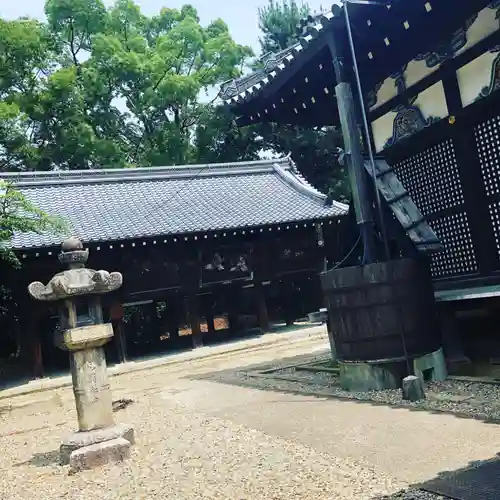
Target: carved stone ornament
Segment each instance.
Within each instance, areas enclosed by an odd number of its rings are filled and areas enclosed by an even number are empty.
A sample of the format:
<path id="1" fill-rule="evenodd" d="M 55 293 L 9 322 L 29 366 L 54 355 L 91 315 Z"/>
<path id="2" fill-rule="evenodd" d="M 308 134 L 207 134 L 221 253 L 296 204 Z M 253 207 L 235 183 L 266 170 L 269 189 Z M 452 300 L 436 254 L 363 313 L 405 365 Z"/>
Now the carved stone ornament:
<path id="1" fill-rule="evenodd" d="M 90 269 L 84 267 L 89 255 L 88 249 L 84 250 L 81 241 L 76 238 L 69 238 L 62 243 L 62 250 L 59 256 L 60 262 L 68 265 L 70 269 L 56 274 L 49 282 L 46 286 L 40 282 L 33 282 L 28 286 L 28 290 L 31 296 L 37 300 L 48 301 L 55 301 L 77 296 L 91 294 L 102 294 L 114 291 L 121 287 L 123 280 L 122 274 L 118 272 L 109 272 L 102 270 L 97 271 Z"/>

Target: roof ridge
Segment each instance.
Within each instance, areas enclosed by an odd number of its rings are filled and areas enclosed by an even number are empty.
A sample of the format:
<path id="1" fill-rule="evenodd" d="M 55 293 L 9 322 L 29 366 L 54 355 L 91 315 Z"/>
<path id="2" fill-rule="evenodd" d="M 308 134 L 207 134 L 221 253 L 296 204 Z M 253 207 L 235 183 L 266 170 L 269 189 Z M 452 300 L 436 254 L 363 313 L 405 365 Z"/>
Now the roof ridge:
<path id="1" fill-rule="evenodd" d="M 5 180 L 20 186 L 31 186 L 68 184 L 81 183 L 121 182 L 128 181 L 138 181 L 197 177 L 254 174 L 272 171 L 275 164 L 288 164 L 287 158 L 268 159 L 240 162 L 184 165 L 161 167 L 149 167 L 106 169 L 37 171 L 29 172 L 0 173 L 0 180 Z"/>
<path id="2" fill-rule="evenodd" d="M 323 204 L 325 203 L 328 197 L 325 193 L 323 193 L 312 185 L 307 180 L 300 172 L 296 164 L 290 154 L 286 157 L 289 163 L 289 170 L 285 170 L 279 165 L 275 165 L 275 171 L 280 175 L 281 179 L 296 189 L 303 194 L 314 200 Z M 342 210 L 348 210 L 348 205 L 342 203 L 332 199 L 332 205 Z"/>

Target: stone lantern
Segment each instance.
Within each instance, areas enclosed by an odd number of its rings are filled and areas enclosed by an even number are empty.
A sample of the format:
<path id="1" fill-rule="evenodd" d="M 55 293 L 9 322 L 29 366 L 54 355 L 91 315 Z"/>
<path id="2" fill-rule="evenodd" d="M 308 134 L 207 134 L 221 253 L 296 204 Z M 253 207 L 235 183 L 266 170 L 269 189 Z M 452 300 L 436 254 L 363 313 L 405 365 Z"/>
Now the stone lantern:
<path id="1" fill-rule="evenodd" d="M 59 325 L 55 341 L 57 346 L 70 352 L 70 365 L 78 419 L 79 431 L 62 442 L 60 450 L 62 464 L 70 464 L 72 470 L 77 471 L 128 457 L 130 448 L 134 441 L 134 432 L 131 426 L 120 424 L 114 424 L 111 392 L 108 378 L 105 355 L 103 346 L 113 338 L 113 331 L 111 323 L 103 323 L 102 309 L 99 295 L 119 289 L 122 284 L 122 276 L 119 272 L 96 271 L 85 267 L 89 253 L 80 240 L 73 237 L 63 241 L 59 261 L 70 268 L 55 275 L 46 286 L 39 282 L 32 282 L 28 288 L 30 295 L 36 300 L 57 302 L 59 313 Z"/>

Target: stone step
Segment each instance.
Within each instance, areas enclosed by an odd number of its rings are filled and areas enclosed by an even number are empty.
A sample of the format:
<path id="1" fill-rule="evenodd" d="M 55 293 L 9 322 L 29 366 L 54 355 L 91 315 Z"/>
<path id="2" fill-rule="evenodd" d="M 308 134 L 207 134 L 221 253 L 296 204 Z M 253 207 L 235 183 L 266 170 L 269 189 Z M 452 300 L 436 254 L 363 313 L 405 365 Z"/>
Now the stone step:
<path id="1" fill-rule="evenodd" d="M 112 440 L 106 441 L 81 448 L 72 452 L 70 458 L 70 472 L 74 473 L 99 467 L 111 462 L 121 462 L 128 458 L 130 454 L 131 443 L 123 438 L 117 438 Z"/>

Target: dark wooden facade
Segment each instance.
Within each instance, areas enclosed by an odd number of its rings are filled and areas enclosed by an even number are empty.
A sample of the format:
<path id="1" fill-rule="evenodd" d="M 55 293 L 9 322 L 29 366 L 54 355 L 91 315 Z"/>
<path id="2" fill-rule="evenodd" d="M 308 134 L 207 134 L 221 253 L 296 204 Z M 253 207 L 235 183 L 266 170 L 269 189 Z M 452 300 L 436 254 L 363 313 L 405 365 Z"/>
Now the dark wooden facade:
<path id="1" fill-rule="evenodd" d="M 376 153 L 387 161 L 444 245 L 444 250 L 432 256 L 432 273 L 438 290 L 455 289 L 491 284 L 500 285 L 498 202 L 500 191 L 496 184 L 499 170 L 494 156 L 500 152 L 500 134 L 497 130 L 499 112 L 498 78 L 500 37 L 497 2 L 474 0 L 466 2 L 416 0 L 410 3 L 403 1 L 387 2 L 389 6 L 348 4 L 358 65 L 370 129 L 370 139 Z M 223 87 L 221 94 L 243 125 L 257 121 L 268 121 L 315 126 L 340 124 L 334 95 L 336 82 L 328 38 L 335 36 L 354 91 L 356 87 L 343 10 L 334 6 L 333 11 L 304 21 L 301 43 L 267 62 L 267 71 L 241 82 L 230 82 Z M 467 97 L 474 85 L 479 87 L 473 99 Z"/>
<path id="2" fill-rule="evenodd" d="M 206 233 L 89 244 L 90 255 L 88 267 L 123 272 L 124 284 L 120 291 L 103 297 L 105 318 L 114 324 L 115 339 L 107 348 L 108 360 L 113 363 L 140 356 L 193 347 L 236 337 L 247 332 L 267 332 L 272 324 L 290 324 L 323 306 L 319 275 L 324 268 L 327 255 L 329 260 L 339 255 L 345 224 L 341 219 L 319 221 L 304 221 L 288 224 Z M 22 269 L 4 268 L 3 277 L 12 290 L 13 300 L 10 311 L 9 333 L 16 339 L 25 374 L 38 377 L 48 373 L 67 370 L 68 365 L 67 353 L 54 347 L 53 336 L 57 323 L 56 308 L 35 302 L 28 297 L 27 285 L 34 280 L 46 283 L 61 267 L 57 259 L 58 247 L 50 247 L 19 253 Z"/>
<path id="3" fill-rule="evenodd" d="M 335 92 L 337 77 L 334 61 L 340 58 L 356 99 L 360 102 L 355 68 L 357 64 L 363 103 L 367 113 L 368 133 L 363 135 L 365 145 L 371 144 L 375 155 L 390 167 L 441 242 L 443 249 L 431 255 L 431 267 L 436 299 L 445 323 L 455 325 L 451 330 L 458 330 L 457 322 L 447 321 L 454 315 L 464 316 L 470 332 L 474 330 L 473 323 L 485 325 L 481 332 L 490 332 L 482 355 L 499 357 L 500 345 L 493 326 L 498 319 L 498 297 L 500 293 L 500 163 L 500 92 L 500 5 L 498 1 L 478 0 L 459 2 L 452 0 L 395 0 L 388 2 L 345 3 L 343 7 L 334 6 L 332 11 L 302 21 L 300 42 L 283 53 L 267 57 L 262 71 L 224 85 L 221 94 L 242 125 L 266 121 L 307 126 L 339 126 L 340 122 Z M 404 232 L 394 227 L 394 217 L 387 216 L 389 234 L 404 239 Z M 404 251 L 397 245 L 391 257 L 413 254 L 407 245 Z M 348 23 L 351 27 L 354 55 L 349 42 Z M 469 344 L 475 348 L 479 345 L 476 334 Z M 358 113 L 359 126 L 363 131 L 363 119 Z M 350 16 L 347 24 L 346 7 Z"/>
<path id="4" fill-rule="evenodd" d="M 290 324 L 323 306 L 318 273 L 340 257 L 343 238 L 350 237 L 346 229 L 347 206 L 333 201 L 310 186 L 296 170 L 290 158 L 251 162 L 144 169 L 113 169 L 85 171 L 0 174 L 45 212 L 63 217 L 90 252 L 89 268 L 122 272 L 124 284 L 118 292 L 104 296 L 105 319 L 113 323 L 116 339 L 107 347 L 109 360 L 113 362 L 174 349 L 196 347 L 251 331 L 266 332 L 275 323 Z M 5 301 L 6 315 L 0 309 L 1 341 L 5 340 L 6 353 L 18 350 L 31 375 L 39 376 L 50 371 L 66 370 L 68 354 L 55 348 L 52 336 L 57 325 L 56 311 L 49 304 L 37 303 L 28 297 L 27 285 L 33 281 L 48 282 L 61 268 L 57 258 L 62 237 L 51 234 L 15 234 L 11 242 L 23 266 L 18 271 L 3 264 L 2 278 L 12 292 L 12 298 Z"/>

